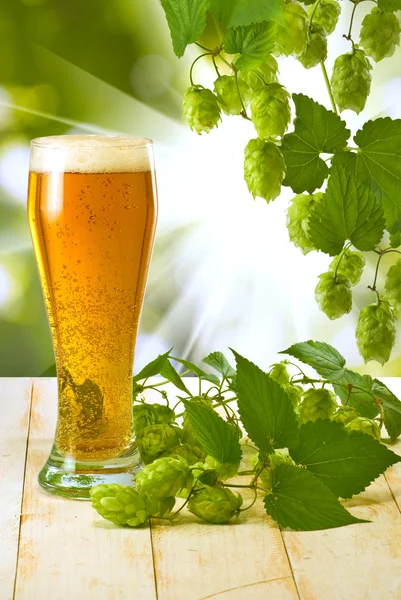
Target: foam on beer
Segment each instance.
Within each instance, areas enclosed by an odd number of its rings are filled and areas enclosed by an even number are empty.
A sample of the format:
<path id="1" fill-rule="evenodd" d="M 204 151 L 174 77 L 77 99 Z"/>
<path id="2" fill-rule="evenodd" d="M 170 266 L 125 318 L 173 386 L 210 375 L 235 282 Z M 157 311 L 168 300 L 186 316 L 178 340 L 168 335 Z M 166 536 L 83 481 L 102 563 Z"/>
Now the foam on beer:
<path id="1" fill-rule="evenodd" d="M 126 136 L 78 135 L 40 137 L 31 142 L 31 159 L 30 170 L 39 173 L 54 172 L 54 171 L 74 173 L 104 173 L 143 172 L 151 170 L 152 162 L 151 139 Z"/>

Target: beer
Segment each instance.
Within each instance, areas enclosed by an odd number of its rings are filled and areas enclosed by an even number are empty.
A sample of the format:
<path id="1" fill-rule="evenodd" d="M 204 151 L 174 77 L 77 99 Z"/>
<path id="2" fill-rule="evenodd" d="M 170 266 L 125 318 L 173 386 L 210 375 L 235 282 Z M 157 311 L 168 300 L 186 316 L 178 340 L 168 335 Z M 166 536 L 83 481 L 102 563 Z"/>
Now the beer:
<path id="1" fill-rule="evenodd" d="M 155 180 L 148 141 L 135 138 L 92 136 L 58 136 L 34 140 L 32 147 L 28 205 L 29 223 L 52 335 L 58 375 L 59 407 L 55 446 L 57 454 L 79 461 L 109 461 L 130 452 L 133 442 L 132 405 L 132 374 L 134 351 L 154 237 L 157 214 Z"/>

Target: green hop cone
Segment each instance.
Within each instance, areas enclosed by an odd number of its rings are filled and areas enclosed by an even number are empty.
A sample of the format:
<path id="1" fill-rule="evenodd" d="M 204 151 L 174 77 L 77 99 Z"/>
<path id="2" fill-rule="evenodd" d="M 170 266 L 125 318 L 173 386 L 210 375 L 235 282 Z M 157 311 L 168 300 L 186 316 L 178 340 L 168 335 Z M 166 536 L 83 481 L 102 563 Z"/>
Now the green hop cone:
<path id="1" fill-rule="evenodd" d="M 396 335 L 396 320 L 394 312 L 387 301 L 382 301 L 378 304 L 372 304 L 365 307 L 360 311 L 356 331 L 356 340 L 361 355 L 366 363 L 372 360 L 375 360 L 383 365 L 389 360 L 392 349 L 395 343 Z"/>
<path id="2" fill-rule="evenodd" d="M 347 251 L 340 260 L 341 255 L 336 256 L 331 263 L 329 268 L 334 272 L 337 270 L 338 274 L 348 278 L 352 286 L 356 285 L 360 281 L 364 268 L 366 264 L 366 260 L 362 253 L 359 252 Z"/>
<path id="3" fill-rule="evenodd" d="M 224 481 L 233 477 L 238 473 L 239 465 L 235 465 L 227 463 L 219 463 L 217 460 L 210 456 L 207 456 L 204 465 L 207 470 L 214 470 L 218 472 L 218 480 Z"/>
<path id="4" fill-rule="evenodd" d="M 341 6 L 337 0 L 321 0 L 318 4 L 310 7 L 308 11 L 308 14 L 311 19 L 313 14 L 313 26 L 321 26 L 326 35 L 330 35 L 334 30 L 337 24 L 341 11 Z"/>
<path id="5" fill-rule="evenodd" d="M 180 430 L 176 427 L 166 424 L 156 424 L 143 428 L 137 436 L 137 443 L 140 454 L 145 463 L 148 463 L 162 454 L 168 449 L 179 444 L 180 440 Z"/>
<path id="6" fill-rule="evenodd" d="M 176 499 L 173 495 L 169 497 L 163 497 L 159 498 L 155 497 L 149 498 L 148 496 L 149 516 L 156 516 L 160 517 L 164 516 L 172 511 L 175 505 Z"/>
<path id="7" fill-rule="evenodd" d="M 170 456 L 173 458 L 183 458 L 190 466 L 203 460 L 206 455 L 202 449 L 197 446 L 191 445 L 187 443 L 182 444 L 174 447 L 166 451 L 166 455 Z"/>
<path id="8" fill-rule="evenodd" d="M 291 203 L 287 211 L 287 220 L 286 224 L 291 242 L 302 251 L 304 255 L 316 249 L 309 236 L 309 219 L 311 212 L 314 207 L 323 197 L 323 193 L 317 192 L 313 194 L 299 194 L 292 198 Z"/>
<path id="9" fill-rule="evenodd" d="M 234 494 L 230 489 L 218 486 L 210 486 L 206 485 L 199 490 L 195 492 L 188 502 L 188 507 L 189 511 L 203 520 L 211 523 L 220 524 L 228 522 L 232 517 L 238 513 L 243 501 L 242 497 L 237 493 Z"/>
<path id="10" fill-rule="evenodd" d="M 398 259 L 396 263 L 390 267 L 388 271 L 386 276 L 385 287 L 385 292 L 384 297 L 392 306 L 398 313 L 401 308 L 401 259 Z"/>
<path id="11" fill-rule="evenodd" d="M 324 30 L 319 26 L 314 26 L 311 30 L 309 37 L 304 50 L 299 56 L 298 59 L 304 67 L 304 68 L 309 69 L 319 64 L 327 58 L 327 39 Z"/>
<path id="12" fill-rule="evenodd" d="M 299 404 L 301 400 L 304 391 L 302 387 L 298 385 L 289 384 L 284 386 L 283 386 L 292 404 L 293 408 L 296 408 Z"/>
<path id="13" fill-rule="evenodd" d="M 136 483 L 139 491 L 147 494 L 151 497 L 159 498 L 166 497 L 174 497 L 180 489 L 184 488 L 187 484 L 191 474 L 190 469 L 186 461 L 181 458 L 163 457 L 157 459 L 152 463 L 145 466 L 141 472 L 136 476 Z"/>
<path id="14" fill-rule="evenodd" d="M 146 495 L 139 492 L 135 488 L 117 484 L 102 484 L 91 488 L 90 493 L 93 508 L 104 518 L 118 525 L 129 525 L 133 527 L 138 527 L 144 525 L 147 521 L 149 517 L 149 500 Z"/>
<path id="15" fill-rule="evenodd" d="M 315 298 L 321 309 L 331 320 L 337 319 L 350 312 L 352 307 L 352 293 L 349 279 L 339 274 L 335 275 L 332 271 L 319 275 L 319 281 L 315 289 Z"/>
<path id="16" fill-rule="evenodd" d="M 268 202 L 274 199 L 280 194 L 281 188 L 281 184 L 285 176 L 285 161 L 279 149 L 274 143 L 265 141 L 259 138 L 255 138 L 250 140 L 245 148 L 244 173 L 244 177 L 250 192 L 254 198 L 257 196 L 263 198 Z"/>
<path id="17" fill-rule="evenodd" d="M 250 106 L 252 114 L 252 121 L 259 138 L 281 137 L 285 132 L 290 121 L 291 115 L 289 100 L 289 94 L 285 88 L 278 83 L 272 83 L 261 88 L 252 94 L 250 101 Z"/>
<path id="18" fill-rule="evenodd" d="M 245 71 L 239 73 L 239 78 L 243 80 L 247 84 L 250 89 L 249 91 L 255 92 L 263 87 L 267 84 L 278 82 L 278 64 L 275 58 L 271 54 L 263 63 L 253 70 Z"/>
<path id="19" fill-rule="evenodd" d="M 353 407 L 345 406 L 340 406 L 336 411 L 331 417 L 331 420 L 346 425 L 353 420 L 359 417 L 358 413 Z"/>
<path id="20" fill-rule="evenodd" d="M 173 410 L 167 406 L 156 403 L 152 405 L 155 418 L 155 424 L 167 424 L 174 423 L 176 416 Z"/>
<path id="21" fill-rule="evenodd" d="M 277 23 L 276 44 L 276 52 L 278 55 L 283 54 L 286 56 L 292 55 L 300 55 L 305 49 L 309 33 L 309 20 L 306 12 L 300 4 L 294 3 L 284 4 L 283 17 L 283 22 Z"/>
<path id="22" fill-rule="evenodd" d="M 304 423 L 308 421 L 315 421 L 318 419 L 327 419 L 331 417 L 338 406 L 336 400 L 334 393 L 327 389 L 322 388 L 318 389 L 312 388 L 305 392 L 303 399 L 300 405 L 300 417 L 302 422 Z"/>
<path id="23" fill-rule="evenodd" d="M 355 48 L 352 52 L 341 55 L 336 58 L 331 79 L 331 83 L 334 99 L 340 110 L 350 109 L 359 114 L 365 106 L 367 98 L 370 92 L 371 82 L 371 73 L 372 67 L 363 50 Z"/>
<path id="24" fill-rule="evenodd" d="M 380 430 L 378 424 L 374 421 L 370 419 L 363 417 L 358 417 L 346 424 L 346 429 L 349 431 L 357 431 L 369 435 L 379 441 L 380 441 Z"/>
<path id="25" fill-rule="evenodd" d="M 204 132 L 209 133 L 215 127 L 217 127 L 221 117 L 221 111 L 216 97 L 211 90 L 198 86 L 192 86 L 186 91 L 183 102 L 184 116 L 187 120 L 191 129 L 200 134 Z"/>
<path id="26" fill-rule="evenodd" d="M 275 363 L 275 364 L 271 365 L 271 369 L 269 372 L 269 377 L 281 385 L 283 387 L 289 384 L 290 376 L 286 366 L 286 362 Z"/>
<path id="27" fill-rule="evenodd" d="M 400 33 L 401 29 L 399 20 L 396 14 L 389 12 L 383 12 L 378 8 L 374 7 L 371 12 L 364 17 L 362 24 L 360 36 L 360 44 L 363 48 L 366 54 L 378 62 L 387 57 L 391 57 L 395 53 L 396 46 L 400 44 Z"/>
<path id="28" fill-rule="evenodd" d="M 216 80 L 214 84 L 214 90 L 221 108 L 226 115 L 240 115 L 243 109 L 241 98 L 244 104 L 247 104 L 250 90 L 248 84 L 242 79 L 238 79 L 238 85 L 241 96 L 240 99 L 235 76 L 224 75 L 219 77 Z"/>
<path id="29" fill-rule="evenodd" d="M 134 427 L 136 435 L 144 428 L 149 426 L 155 424 L 155 414 L 153 408 L 153 406 L 145 403 L 141 403 L 133 405 L 133 413 Z"/>

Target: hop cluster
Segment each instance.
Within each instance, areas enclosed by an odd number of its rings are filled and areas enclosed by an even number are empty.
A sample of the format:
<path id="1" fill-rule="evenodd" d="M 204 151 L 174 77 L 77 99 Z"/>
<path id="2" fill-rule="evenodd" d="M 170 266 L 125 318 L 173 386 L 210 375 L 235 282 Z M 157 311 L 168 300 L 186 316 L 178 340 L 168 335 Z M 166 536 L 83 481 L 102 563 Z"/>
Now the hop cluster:
<path id="1" fill-rule="evenodd" d="M 192 465 L 198 462 L 203 460 L 206 456 L 202 449 L 195 445 L 190 444 L 183 442 L 185 443 L 173 447 L 167 450 L 165 454 L 174 458 L 181 458 L 185 460 L 189 464 L 187 465 Z"/>
<path id="2" fill-rule="evenodd" d="M 137 475 L 136 482 L 139 490 L 144 493 L 156 498 L 169 497 L 174 497 L 180 489 L 186 486 L 190 475 L 190 469 L 186 461 L 182 458 L 162 457 L 145 466 L 143 470 Z"/>
<path id="3" fill-rule="evenodd" d="M 366 264 L 366 260 L 360 252 L 346 251 L 343 256 L 339 255 L 334 258 L 330 265 L 330 269 L 334 272 L 336 272 L 349 280 L 352 286 L 356 285 L 359 282 Z"/>
<path id="4" fill-rule="evenodd" d="M 274 56 L 270 55 L 266 60 L 266 61 L 253 70 L 241 72 L 239 74 L 240 79 L 244 80 L 252 92 L 255 92 L 267 84 L 273 83 L 278 81 L 278 64 Z"/>
<path id="5" fill-rule="evenodd" d="M 321 0 L 317 5 L 315 4 L 310 7 L 308 13 L 311 19 L 313 15 L 313 25 L 322 27 L 326 35 L 330 35 L 334 30 L 337 24 L 341 11 L 341 6 L 337 0 Z"/>
<path id="6" fill-rule="evenodd" d="M 92 505 L 99 514 L 104 518 L 118 525 L 129 525 L 133 527 L 138 527 L 143 525 L 148 519 L 150 512 L 150 502 L 147 496 L 133 488 L 117 484 L 103 484 L 91 488 L 90 493 Z"/>
<path id="7" fill-rule="evenodd" d="M 269 376 L 283 387 L 290 383 L 290 376 L 286 366 L 286 362 L 274 363 L 276 364 L 271 365 L 271 369 L 269 372 Z"/>
<path id="8" fill-rule="evenodd" d="M 315 289 L 315 298 L 321 309 L 331 320 L 339 318 L 345 314 L 350 312 L 352 307 L 352 294 L 350 288 L 350 283 L 349 279 L 339 274 L 336 275 L 331 271 L 320 275 L 318 284 Z"/>
<path id="9" fill-rule="evenodd" d="M 361 310 L 359 316 L 356 331 L 356 339 L 359 350 L 365 362 L 375 360 L 383 365 L 388 361 L 396 338 L 396 321 L 394 313 L 389 303 L 385 301 L 382 301 L 377 304 L 368 305 Z"/>
<path id="10" fill-rule="evenodd" d="M 307 42 L 309 31 L 309 22 L 307 13 L 301 5 L 296 3 L 284 4 L 283 17 L 283 22 L 277 25 L 276 42 L 277 54 L 283 54 L 287 56 L 292 55 L 300 55 L 304 50 Z"/>
<path id="11" fill-rule="evenodd" d="M 286 223 L 290 239 L 290 240 L 295 246 L 300 248 L 304 255 L 316 249 L 309 236 L 309 218 L 312 210 L 316 203 L 320 201 L 324 193 L 318 192 L 311 195 L 309 194 L 297 194 L 291 201 L 291 203 L 287 211 L 287 221 Z"/>
<path id="12" fill-rule="evenodd" d="M 378 62 L 386 57 L 390 57 L 394 54 L 396 46 L 400 44 L 400 35 L 401 27 L 397 16 L 391 12 L 383 12 L 378 8 L 374 7 L 370 14 L 366 15 L 363 20 L 360 36 L 360 44 L 364 49 L 366 54 Z"/>
<path id="13" fill-rule="evenodd" d="M 146 427 L 141 430 L 137 436 L 137 443 L 140 454 L 145 463 L 147 463 L 158 457 L 168 449 L 179 444 L 180 440 L 180 436 L 179 429 L 171 425 L 165 424 L 158 424 Z"/>
<path id="14" fill-rule="evenodd" d="M 344 425 L 346 425 L 355 419 L 359 417 L 359 415 L 355 409 L 351 407 L 347 406 L 340 406 L 336 411 L 331 417 L 331 420 L 337 422 L 341 423 Z"/>
<path id="15" fill-rule="evenodd" d="M 388 271 L 386 276 L 385 287 L 385 298 L 398 312 L 401 308 L 401 259 L 398 259 L 396 263 L 390 267 Z"/>
<path id="16" fill-rule="evenodd" d="M 334 65 L 331 81 L 332 90 L 335 101 L 341 112 L 345 109 L 350 109 L 354 111 L 358 114 L 364 107 L 370 91 L 371 83 L 371 73 L 372 67 L 363 50 L 355 48 L 352 52 L 341 55 L 336 58 Z"/>
<path id="17" fill-rule="evenodd" d="M 243 501 L 242 497 L 237 493 L 234 494 L 230 489 L 217 486 L 210 486 L 206 485 L 192 495 L 188 503 L 188 510 L 203 520 L 212 523 L 220 524 L 228 522 L 232 517 L 238 513 Z"/>
<path id="18" fill-rule="evenodd" d="M 233 477 L 237 474 L 238 470 L 238 465 L 235 465 L 227 463 L 219 463 L 217 460 L 210 456 L 207 456 L 204 465 L 207 470 L 213 470 L 217 471 L 219 480 L 224 481 Z"/>
<path id="19" fill-rule="evenodd" d="M 299 56 L 298 59 L 305 68 L 308 69 L 316 66 L 327 58 L 327 40 L 324 29 L 316 24 L 312 28 L 304 50 Z"/>
<path id="20" fill-rule="evenodd" d="M 289 101 L 289 94 L 285 88 L 278 83 L 271 83 L 257 90 L 251 97 L 250 106 L 252 114 L 252 120 L 259 137 L 262 138 L 279 137 L 284 135 L 291 117 L 291 113 Z"/>
<path id="21" fill-rule="evenodd" d="M 323 419 L 327 419 L 332 416 L 337 407 L 336 397 L 335 397 L 334 393 L 329 390 L 323 388 L 317 389 L 312 388 L 306 391 L 300 406 L 300 417 L 302 422 L 304 423 L 308 421 L 315 421 L 320 418 Z"/>
<path id="22" fill-rule="evenodd" d="M 346 424 L 346 429 L 349 431 L 357 431 L 369 435 L 379 441 L 380 441 L 380 430 L 378 424 L 374 421 L 370 419 L 359 416 Z"/>
<path id="23" fill-rule="evenodd" d="M 187 120 L 191 129 L 200 134 L 204 132 L 209 133 L 215 127 L 217 127 L 221 117 L 221 112 L 217 97 L 208 89 L 201 86 L 192 86 L 186 91 L 183 102 L 183 108 L 184 116 Z"/>
<path id="24" fill-rule="evenodd" d="M 133 406 L 133 414 L 135 433 L 138 434 L 142 429 L 151 425 L 160 424 L 166 424 L 173 423 L 176 417 L 174 411 L 165 405 L 140 403 Z"/>
<path id="25" fill-rule="evenodd" d="M 240 115 L 243 109 L 241 98 L 244 103 L 247 103 L 250 90 L 248 85 L 243 79 L 238 79 L 238 88 L 237 85 L 236 78 L 233 76 L 224 75 L 217 78 L 214 84 L 214 90 L 221 108 L 226 115 Z"/>
<path id="26" fill-rule="evenodd" d="M 258 196 L 265 199 L 268 202 L 274 199 L 280 194 L 281 188 L 281 184 L 285 176 L 285 161 L 279 149 L 274 143 L 265 141 L 259 138 L 250 140 L 245 148 L 244 173 L 244 177 L 248 187 L 254 198 Z"/>

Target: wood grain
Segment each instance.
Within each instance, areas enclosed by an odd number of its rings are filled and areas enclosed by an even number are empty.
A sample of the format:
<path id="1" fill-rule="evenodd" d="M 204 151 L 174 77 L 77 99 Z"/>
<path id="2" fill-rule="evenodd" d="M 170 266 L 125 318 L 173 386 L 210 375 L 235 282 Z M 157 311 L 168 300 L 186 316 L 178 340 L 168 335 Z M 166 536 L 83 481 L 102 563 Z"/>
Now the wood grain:
<path id="1" fill-rule="evenodd" d="M 0 520 L 0 596 L 1 600 L 11 600 L 13 596 L 18 550 L 20 520 L 28 430 L 29 426 L 30 400 L 32 383 L 30 379 L 12 379 L 0 378 L 0 471 L 1 493 Z"/>

